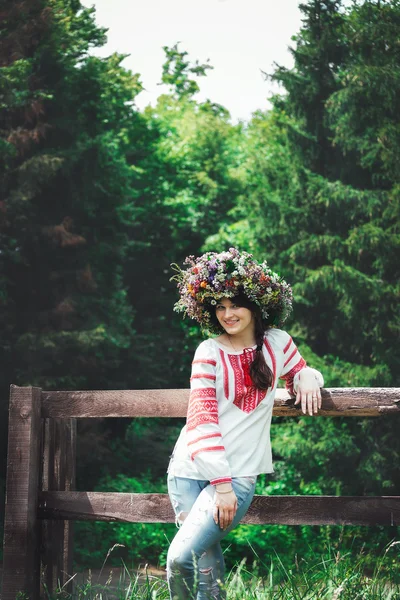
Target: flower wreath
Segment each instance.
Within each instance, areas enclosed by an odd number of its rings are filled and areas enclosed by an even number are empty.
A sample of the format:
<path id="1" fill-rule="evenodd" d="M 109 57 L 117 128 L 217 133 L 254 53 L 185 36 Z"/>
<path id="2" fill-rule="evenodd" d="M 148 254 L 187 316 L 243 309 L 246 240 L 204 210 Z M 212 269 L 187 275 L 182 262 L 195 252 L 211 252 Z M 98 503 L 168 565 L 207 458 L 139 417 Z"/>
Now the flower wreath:
<path id="1" fill-rule="evenodd" d="M 222 297 L 234 297 L 243 292 L 248 299 L 258 305 L 261 310 L 263 320 L 267 324 L 280 327 L 288 317 L 292 309 L 292 290 L 290 285 L 268 267 L 267 262 L 258 263 L 251 254 L 244 251 L 240 252 L 235 248 L 231 248 L 223 253 L 207 252 L 199 257 L 188 256 L 183 263 L 189 267 L 183 270 L 176 264 L 170 265 L 176 273 L 171 279 L 177 282 L 180 298 L 174 305 L 174 311 L 181 312 L 200 323 L 201 327 L 212 333 L 218 334 L 222 332 L 211 322 L 211 310 Z"/>

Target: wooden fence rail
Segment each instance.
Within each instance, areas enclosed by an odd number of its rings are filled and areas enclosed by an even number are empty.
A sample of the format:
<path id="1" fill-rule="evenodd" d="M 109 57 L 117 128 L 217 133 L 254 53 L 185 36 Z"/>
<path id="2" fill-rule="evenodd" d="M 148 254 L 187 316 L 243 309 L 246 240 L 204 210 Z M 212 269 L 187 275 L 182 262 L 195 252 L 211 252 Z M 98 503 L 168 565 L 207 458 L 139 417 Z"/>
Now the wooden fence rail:
<path id="1" fill-rule="evenodd" d="M 15 600 L 20 592 L 33 600 L 37 600 L 46 588 L 48 594 L 56 589 L 58 583 L 65 585 L 72 573 L 72 526 L 74 520 L 90 520 L 140 522 L 174 522 L 174 517 L 167 494 L 133 494 L 82 492 L 75 491 L 76 434 L 76 418 L 129 417 L 185 417 L 190 390 L 77 391 L 43 391 L 39 388 L 12 386 L 10 396 L 2 600 Z M 400 525 L 400 496 L 373 497 L 289 496 L 256 496 L 243 522 L 255 524 L 289 524 Z M 331 388 L 322 391 L 322 409 L 318 416 L 365 416 L 400 415 L 400 388 Z M 274 416 L 300 416 L 300 410 L 285 390 L 278 390 L 273 411 Z"/>

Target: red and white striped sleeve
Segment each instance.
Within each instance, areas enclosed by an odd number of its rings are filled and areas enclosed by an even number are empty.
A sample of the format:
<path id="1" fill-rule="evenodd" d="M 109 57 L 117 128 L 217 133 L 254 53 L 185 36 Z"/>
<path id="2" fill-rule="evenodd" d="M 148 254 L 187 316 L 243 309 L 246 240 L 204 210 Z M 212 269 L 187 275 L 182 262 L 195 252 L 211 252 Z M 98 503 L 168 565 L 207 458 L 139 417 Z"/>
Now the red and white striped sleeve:
<path id="1" fill-rule="evenodd" d="M 290 335 L 283 331 L 281 331 L 283 339 L 283 348 L 284 360 L 283 367 L 280 378 L 285 380 L 287 390 L 293 395 L 297 392 L 297 387 L 300 376 L 301 378 L 300 372 L 304 369 L 313 371 L 318 383 L 319 387 L 323 387 L 324 381 L 322 374 L 318 371 L 307 366 L 306 362 L 300 354 L 295 343 Z"/>
<path id="2" fill-rule="evenodd" d="M 204 478 L 214 485 L 226 482 L 231 482 L 231 471 L 226 456 L 225 449 L 219 425 L 218 406 L 216 395 L 216 356 L 213 346 L 207 340 L 201 343 L 197 349 L 192 364 L 192 369 L 190 383 L 190 394 L 186 427 L 186 437 L 189 453 L 197 468 Z"/>

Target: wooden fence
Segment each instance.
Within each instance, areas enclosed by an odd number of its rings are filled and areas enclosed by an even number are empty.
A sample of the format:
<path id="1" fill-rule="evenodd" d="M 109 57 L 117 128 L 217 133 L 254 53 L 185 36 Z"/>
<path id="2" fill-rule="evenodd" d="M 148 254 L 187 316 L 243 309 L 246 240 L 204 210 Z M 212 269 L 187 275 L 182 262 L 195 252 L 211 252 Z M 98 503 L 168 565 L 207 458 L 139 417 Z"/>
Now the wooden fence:
<path id="1" fill-rule="evenodd" d="M 54 591 L 58 583 L 65 585 L 72 573 L 72 520 L 90 520 L 140 522 L 174 522 L 174 516 L 167 494 L 136 494 L 81 492 L 73 491 L 75 482 L 76 418 L 135 417 L 185 417 L 190 390 L 79 391 L 57 391 L 49 392 L 33 387 L 19 387 L 12 385 L 10 395 L 2 600 L 14 600 L 20 591 L 35 600 L 47 590 Z M 275 524 L 400 525 L 400 496 L 366 497 L 294 496 L 256 496 L 243 522 L 257 524 Z M 356 388 L 335 388 L 322 390 L 322 409 L 317 417 L 332 416 L 378 417 L 400 414 L 400 389 Z M 278 390 L 274 407 L 274 416 L 299 416 L 300 412 L 285 390 Z"/>

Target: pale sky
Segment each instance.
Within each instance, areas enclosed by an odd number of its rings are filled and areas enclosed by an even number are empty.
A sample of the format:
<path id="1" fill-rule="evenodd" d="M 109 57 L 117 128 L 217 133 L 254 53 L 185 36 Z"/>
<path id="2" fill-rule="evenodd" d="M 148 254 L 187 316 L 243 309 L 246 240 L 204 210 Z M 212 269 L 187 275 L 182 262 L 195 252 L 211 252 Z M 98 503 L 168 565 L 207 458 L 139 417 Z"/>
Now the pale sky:
<path id="1" fill-rule="evenodd" d="M 159 86 L 162 64 L 166 61 L 162 46 L 171 46 L 180 41 L 179 48 L 188 52 L 188 58 L 194 62 L 197 58 L 201 64 L 209 58 L 214 70 L 207 71 L 207 76 L 197 80 L 201 90 L 195 98 L 200 101 L 207 98 L 222 105 L 230 111 L 233 121 L 250 119 L 253 110 L 269 108 L 268 97 L 279 88 L 265 81 L 261 71 L 272 72 L 274 62 L 289 67 L 294 64 L 287 47 L 293 44 L 290 37 L 297 33 L 301 25 L 301 17 L 297 0 L 83 0 L 84 6 L 95 6 L 97 23 L 108 28 L 108 44 L 95 52 L 102 57 L 117 52 L 130 55 L 122 64 L 140 76 L 145 90 L 138 95 L 135 103 L 140 109 L 149 104 L 154 105 L 158 96 L 166 90 L 166 86 Z"/>

